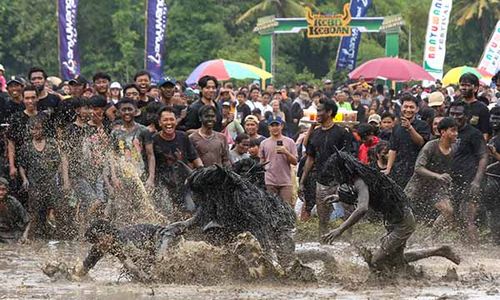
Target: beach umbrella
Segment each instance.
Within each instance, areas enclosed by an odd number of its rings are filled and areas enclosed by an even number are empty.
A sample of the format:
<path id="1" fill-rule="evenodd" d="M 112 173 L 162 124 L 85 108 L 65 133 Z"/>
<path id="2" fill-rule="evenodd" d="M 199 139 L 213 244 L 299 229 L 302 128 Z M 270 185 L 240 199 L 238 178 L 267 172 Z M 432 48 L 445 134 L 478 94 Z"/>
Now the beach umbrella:
<path id="1" fill-rule="evenodd" d="M 261 79 L 266 80 L 272 77 L 272 74 L 252 65 L 242 63 L 238 62 L 220 59 L 217 59 L 204 62 L 197 66 L 193 72 L 189 76 L 186 82 L 189 85 L 197 83 L 200 78 L 206 75 L 210 75 L 215 77 L 219 80 L 240 79 Z"/>
<path id="2" fill-rule="evenodd" d="M 361 76 L 368 80 L 373 80 L 379 78 L 383 78 L 394 81 L 402 81 L 425 80 L 434 81 L 435 79 L 420 66 L 410 61 L 403 59 L 392 57 L 385 57 L 371 60 L 363 64 L 348 74 L 350 79 L 359 79 Z"/>
<path id="3" fill-rule="evenodd" d="M 471 73 L 475 75 L 480 79 L 485 78 L 492 77 L 492 75 L 486 72 L 473 67 L 463 66 L 459 66 L 461 67 L 456 67 L 448 71 L 445 75 L 442 80 L 443 85 L 457 84 L 459 83 L 459 79 L 463 74 L 467 73 Z"/>

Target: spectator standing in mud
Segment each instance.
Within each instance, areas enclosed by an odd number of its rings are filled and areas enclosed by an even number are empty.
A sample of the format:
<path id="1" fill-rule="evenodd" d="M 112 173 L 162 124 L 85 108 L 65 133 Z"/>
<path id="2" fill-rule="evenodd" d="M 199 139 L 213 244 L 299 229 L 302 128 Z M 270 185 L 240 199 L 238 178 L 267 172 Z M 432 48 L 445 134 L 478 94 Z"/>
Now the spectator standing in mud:
<path id="1" fill-rule="evenodd" d="M 47 138 L 44 127 L 45 117 L 41 116 L 37 116 L 29 120 L 28 126 L 32 139 L 25 142 L 21 148 L 19 160 L 20 173 L 23 183 L 23 188 L 28 191 L 28 210 L 31 216 L 30 231 L 29 238 L 49 238 L 54 237 L 54 228 L 56 228 L 56 216 L 57 206 L 60 205 L 61 197 L 58 184 L 58 175 L 62 160 L 60 151 L 55 141 L 51 138 Z M 68 174 L 62 174 L 63 182 L 67 184 Z M 68 216 L 65 216 L 59 211 L 59 218 L 63 219 Z"/>
<path id="2" fill-rule="evenodd" d="M 18 200 L 9 194 L 9 183 L 6 178 L 0 177 L 0 244 L 5 243 L 13 243 L 19 241 L 27 240 L 29 217 L 28 213 Z"/>
<path id="3" fill-rule="evenodd" d="M 204 166 L 210 166 L 215 164 L 229 166 L 230 164 L 228 150 L 228 146 L 226 138 L 223 134 L 214 130 L 217 120 L 217 107 L 206 105 L 200 108 L 198 112 L 201 124 L 201 128 L 198 129 L 193 133 L 189 137 L 202 161 Z"/>
<path id="4" fill-rule="evenodd" d="M 459 82 L 461 94 L 469 112 L 469 118 L 468 122 L 475 128 L 481 131 L 486 142 L 489 138 L 490 133 L 490 129 L 489 120 L 490 116 L 488 108 L 485 104 L 478 100 L 476 96 L 479 86 L 480 86 L 478 77 L 471 73 L 465 73 L 460 77 Z"/>
<path id="5" fill-rule="evenodd" d="M 77 210 L 86 211 L 92 204 L 92 202 L 98 199 L 90 188 L 86 179 L 89 176 L 87 167 L 89 163 L 84 157 L 84 141 L 88 136 L 90 128 L 88 124 L 91 118 L 90 113 L 90 101 L 85 98 L 76 98 L 71 101 L 76 114 L 75 120 L 66 127 L 62 144 L 62 149 L 66 158 L 63 161 L 62 167 L 64 172 L 69 174 L 69 180 L 64 187 L 65 192 L 69 192 L 70 188 L 74 191 L 78 199 L 78 206 Z"/>
<path id="6" fill-rule="evenodd" d="M 423 147 L 418 156 L 415 166 L 415 172 L 405 188 L 405 192 L 412 202 L 413 206 L 416 210 L 416 214 L 420 219 L 427 220 L 434 220 L 432 208 L 436 208 L 440 214 L 434 222 L 434 229 L 435 233 L 439 233 L 443 226 L 448 224 L 452 225 L 454 222 L 453 209 L 450 192 L 452 180 L 452 161 L 455 153 L 453 146 L 458 136 L 457 125 L 453 118 L 448 117 L 441 120 L 438 126 L 440 137 L 429 142 Z"/>
<path id="7" fill-rule="evenodd" d="M 470 115 L 469 108 L 465 102 L 461 101 L 456 101 L 451 103 L 448 112 L 449 116 L 454 118 L 458 126 L 457 150 L 454 155 L 452 165 L 452 173 L 453 183 L 452 194 L 454 203 L 459 212 L 462 225 L 466 231 L 466 235 L 471 243 L 471 245 L 477 245 L 479 234 L 476 222 L 478 203 L 480 196 L 480 187 L 485 171 L 488 160 L 488 155 L 485 142 L 481 132 L 468 123 Z"/>
<path id="8" fill-rule="evenodd" d="M 23 98 L 24 110 L 18 112 L 12 115 L 9 128 L 6 134 L 8 147 L 7 152 L 9 164 L 9 173 L 12 180 L 18 175 L 18 171 L 16 159 L 19 155 L 18 152 L 24 143 L 30 139 L 31 135 L 27 125 L 30 119 L 40 114 L 44 114 L 43 112 L 39 112 L 37 108 L 39 93 L 36 87 L 32 86 L 26 86 L 23 91 Z"/>
<path id="9" fill-rule="evenodd" d="M 416 118 L 418 108 L 417 99 L 410 94 L 403 94 L 400 99 L 402 103 L 400 122 L 393 130 L 391 135 L 389 157 L 386 174 L 390 175 L 403 190 L 407 183 L 412 176 L 415 164 L 419 151 L 430 137 L 430 129 L 427 123 Z"/>
<path id="10" fill-rule="evenodd" d="M 146 127 L 135 122 L 134 118 L 138 113 L 138 109 L 134 100 L 125 98 L 118 103 L 118 109 L 122 119 L 122 123 L 113 129 L 111 133 L 111 142 L 114 153 L 112 161 L 111 176 L 112 182 L 116 192 L 110 210 L 116 224 L 129 224 L 158 221 L 163 218 L 156 211 L 153 203 L 149 197 L 148 192 L 153 190 L 155 178 L 155 158 L 151 138 L 151 134 Z"/>
<path id="11" fill-rule="evenodd" d="M 305 182 L 311 170 L 315 167 L 318 172 L 324 168 L 324 164 L 333 152 L 337 149 L 346 149 L 350 144 L 352 139 L 350 134 L 343 128 L 333 122 L 333 119 L 337 113 L 338 107 L 332 99 L 321 99 L 317 109 L 317 121 L 320 125 L 313 132 L 309 138 L 306 150 L 307 158 L 304 166 L 303 173 L 301 177 L 299 190 L 303 192 Z M 318 180 L 316 187 L 316 202 L 319 219 L 319 231 L 321 236 L 328 230 L 328 224 L 333 207 L 331 203 L 325 199 L 336 191 L 336 187 L 327 186 L 324 182 Z"/>
<path id="12" fill-rule="evenodd" d="M 213 130 L 218 132 L 222 131 L 222 110 L 219 104 L 215 101 L 217 96 L 217 88 L 219 87 L 219 83 L 215 77 L 206 75 L 200 78 L 198 82 L 199 87 L 201 88 L 200 99 L 190 105 L 187 110 L 187 116 L 180 125 L 184 127 L 188 133 L 192 133 L 203 126 L 200 117 L 200 111 L 203 106 L 211 106 L 215 108 L 215 112 L 216 114 L 213 127 Z"/>
<path id="13" fill-rule="evenodd" d="M 292 176 L 296 175 L 292 173 L 292 165 L 297 165 L 297 150 L 294 141 L 287 137 L 283 136 L 282 132 L 284 127 L 284 121 L 281 117 L 277 116 L 269 120 L 268 119 L 269 129 L 271 136 L 263 141 L 260 146 L 260 155 L 262 164 L 267 163 L 265 175 L 265 183 L 268 191 L 281 197 L 282 200 L 294 207 L 293 198 L 293 193 Z"/>
<path id="14" fill-rule="evenodd" d="M 203 163 L 199 157 L 193 144 L 185 132 L 176 130 L 177 119 L 175 109 L 171 107 L 164 107 L 159 114 L 159 123 L 161 130 L 152 136 L 156 170 L 156 182 L 155 186 L 156 198 L 156 202 L 162 212 L 168 212 L 171 208 L 178 209 L 187 205 L 182 201 L 187 191 L 184 186 L 184 182 L 191 168 L 199 168 L 203 166 Z M 172 203 L 169 203 L 168 199 L 172 199 Z"/>
<path id="15" fill-rule="evenodd" d="M 490 124 L 493 131 L 493 136 L 487 145 L 490 158 L 490 163 L 487 168 L 486 173 L 486 184 L 484 189 L 483 200 L 487 209 L 488 209 L 490 218 L 489 223 L 492 236 L 493 242 L 500 246 L 500 203 L 498 193 L 500 190 L 500 118 L 500 106 L 494 106 L 490 112 Z"/>

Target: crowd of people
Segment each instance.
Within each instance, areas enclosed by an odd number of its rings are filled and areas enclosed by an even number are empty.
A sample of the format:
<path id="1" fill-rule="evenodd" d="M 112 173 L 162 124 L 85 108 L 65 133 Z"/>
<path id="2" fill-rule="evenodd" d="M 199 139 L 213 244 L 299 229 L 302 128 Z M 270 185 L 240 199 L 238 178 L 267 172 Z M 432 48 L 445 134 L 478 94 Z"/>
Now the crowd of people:
<path id="1" fill-rule="evenodd" d="M 489 227 L 493 241 L 500 243 L 500 205 L 496 192 L 500 183 L 500 105 L 500 74 L 493 78 L 497 90 L 481 84 L 473 73 L 462 74 L 458 85 L 445 87 L 438 81 L 430 86 L 404 86 L 397 92 L 381 84 L 367 82 L 363 79 L 336 84 L 328 79 L 320 87 L 303 83 L 278 88 L 271 84 L 261 87 L 258 83 L 237 87 L 231 82 L 220 83 L 214 76 L 202 76 L 196 86 L 189 86 L 168 76 L 153 84 L 147 71 L 137 71 L 132 82 L 122 85 L 103 72 L 95 73 L 90 82 L 80 76 L 55 86 L 43 69 L 34 67 L 23 77 L 9 76 L 0 99 L 1 146 L 0 169 L 0 242 L 36 239 L 77 238 L 92 220 L 105 217 L 118 227 L 142 223 L 162 223 L 180 220 L 197 210 L 191 192 L 184 183 L 192 170 L 216 165 L 228 168 L 241 161 L 252 160 L 265 166 L 265 189 L 293 207 L 299 197 L 303 203 L 300 218 L 306 222 L 316 206 L 321 234 L 326 234 L 333 212 L 343 211 L 343 218 L 347 219 L 353 206 L 334 202 L 331 196 L 338 193 L 338 185 L 320 175 L 328 165 L 328 159 L 337 151 L 347 152 L 365 166 L 389 176 L 406 193 L 418 221 L 432 223 L 435 231 L 462 230 L 473 245 L 479 238 L 478 226 Z M 355 119 L 337 118 L 354 114 Z"/>

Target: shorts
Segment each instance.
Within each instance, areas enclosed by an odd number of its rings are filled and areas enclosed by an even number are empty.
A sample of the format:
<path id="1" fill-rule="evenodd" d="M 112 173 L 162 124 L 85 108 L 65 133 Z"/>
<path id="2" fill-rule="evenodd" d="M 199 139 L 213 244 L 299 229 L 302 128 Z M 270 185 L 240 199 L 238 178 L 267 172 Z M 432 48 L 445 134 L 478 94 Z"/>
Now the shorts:
<path id="1" fill-rule="evenodd" d="M 406 243 L 415 230 L 416 224 L 414 216 L 410 209 L 406 209 L 404 215 L 403 219 L 399 223 L 391 224 L 386 225 L 387 233 L 381 240 L 381 248 L 387 256 L 391 256 L 395 254 L 403 254 Z"/>

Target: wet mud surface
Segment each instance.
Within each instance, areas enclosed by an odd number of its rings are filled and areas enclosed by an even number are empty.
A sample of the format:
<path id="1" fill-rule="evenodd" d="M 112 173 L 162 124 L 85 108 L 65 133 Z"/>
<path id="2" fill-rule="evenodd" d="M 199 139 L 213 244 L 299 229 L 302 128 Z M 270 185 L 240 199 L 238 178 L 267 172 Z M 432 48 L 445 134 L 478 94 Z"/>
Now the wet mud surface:
<path id="1" fill-rule="evenodd" d="M 349 242 L 338 242 L 331 246 L 326 246 L 315 243 L 299 243 L 297 249 L 325 249 L 332 252 L 337 262 L 337 268 L 331 272 L 325 272 L 322 261 L 309 264 L 318 272 L 319 282 L 313 283 L 266 281 L 262 282 L 231 281 L 210 285 L 153 284 L 149 285 L 134 283 L 120 277 L 120 265 L 114 258 L 108 257 L 98 263 L 90 273 L 90 279 L 82 282 L 72 282 L 64 280 L 54 280 L 43 274 L 40 267 L 49 262 L 64 262 L 71 265 L 84 257 L 89 246 L 85 243 L 51 242 L 36 242 L 29 245 L 0 245 L 0 277 L 2 281 L 0 288 L 0 299 L 117 299 L 121 300 L 134 299 L 500 299 L 500 247 L 484 244 L 475 249 L 458 249 L 463 261 L 458 267 L 441 258 L 427 259 L 415 264 L 416 269 L 423 273 L 417 278 L 380 279 L 371 276 L 366 265 L 356 251 L 355 247 Z M 418 248 L 418 244 L 412 243 L 409 248 Z M 198 266 L 188 266 L 194 268 Z"/>

